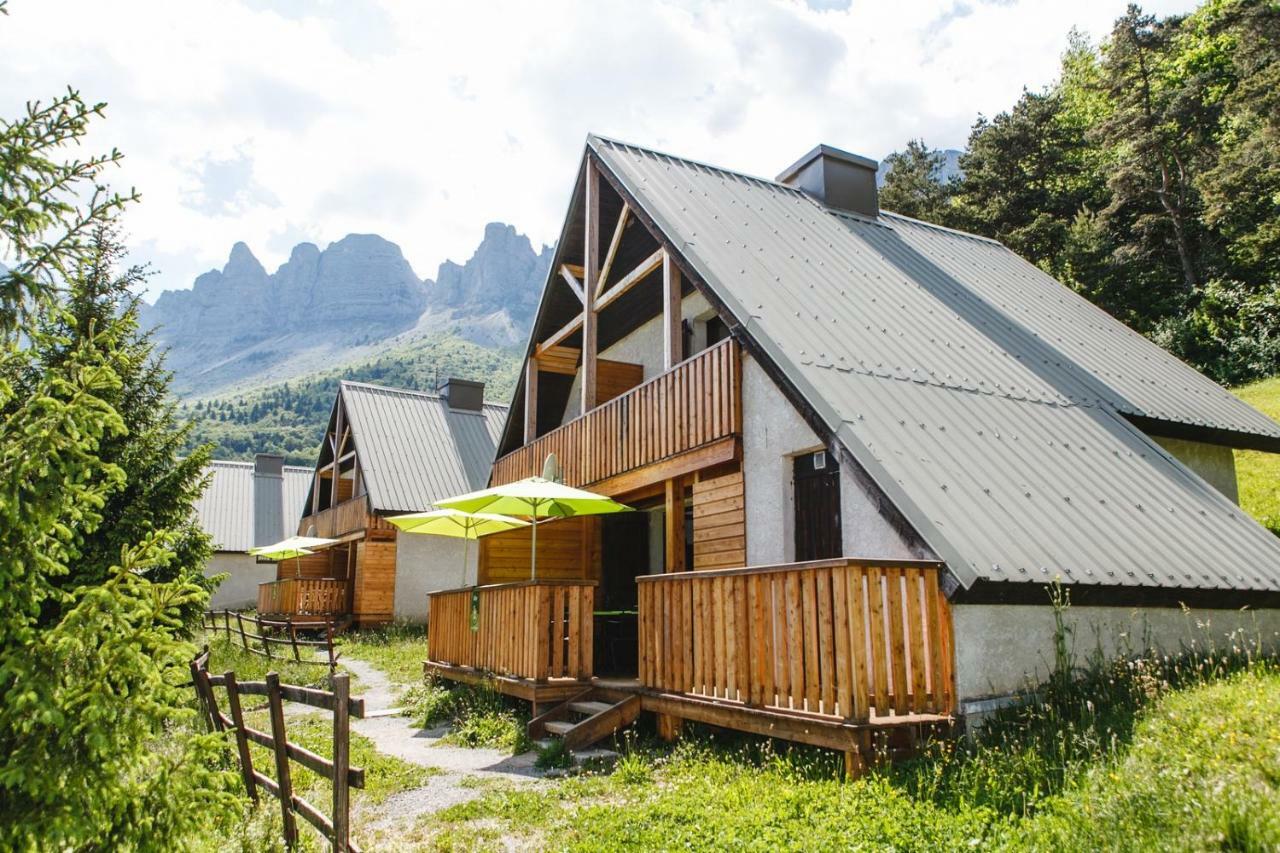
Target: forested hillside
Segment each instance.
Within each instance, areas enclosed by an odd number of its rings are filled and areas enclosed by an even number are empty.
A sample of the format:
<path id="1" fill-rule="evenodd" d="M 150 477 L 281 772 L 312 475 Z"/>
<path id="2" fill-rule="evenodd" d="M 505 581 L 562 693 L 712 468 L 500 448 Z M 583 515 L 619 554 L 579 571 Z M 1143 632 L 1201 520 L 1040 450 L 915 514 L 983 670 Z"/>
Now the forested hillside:
<path id="1" fill-rule="evenodd" d="M 1100 45 L 1074 35 L 1057 81 L 1042 92 L 1027 91 L 1006 113 L 976 121 L 956 177 L 944 176 L 945 156 L 919 140 L 886 160 L 892 167 L 880 196 L 885 209 L 996 238 L 1218 381 L 1233 385 L 1280 372 L 1280 9 L 1275 2 L 1210 0 L 1189 16 L 1151 17 L 1132 6 Z"/>
<path id="2" fill-rule="evenodd" d="M 442 380 L 453 377 L 485 381 L 485 400 L 507 403 L 512 392 L 519 359 L 513 350 L 487 348 L 448 333 L 419 339 L 367 361 L 355 363 L 251 391 L 190 401 L 181 405 L 180 414 L 194 422 L 188 443 L 191 448 L 207 442 L 214 445 L 214 459 L 251 459 L 255 452 L 283 453 L 291 464 L 312 464 L 340 381 L 346 379 L 419 390 L 434 390 Z"/>

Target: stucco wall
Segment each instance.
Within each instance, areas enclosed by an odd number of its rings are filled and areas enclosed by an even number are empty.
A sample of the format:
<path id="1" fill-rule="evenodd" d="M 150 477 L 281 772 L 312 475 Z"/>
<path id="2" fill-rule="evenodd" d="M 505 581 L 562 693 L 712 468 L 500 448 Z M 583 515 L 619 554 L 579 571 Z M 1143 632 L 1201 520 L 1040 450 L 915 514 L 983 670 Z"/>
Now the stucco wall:
<path id="1" fill-rule="evenodd" d="M 794 521 L 793 456 L 823 448 L 822 443 L 786 397 L 754 359 L 744 355 L 742 387 L 743 403 L 743 468 L 746 482 L 747 565 L 764 565 L 794 560 Z M 907 558 L 927 556 L 912 548 L 885 519 L 876 500 L 865 491 L 846 463 L 841 469 L 841 524 L 844 556 Z"/>
<path id="2" fill-rule="evenodd" d="M 961 701 L 1013 693 L 1043 680 L 1053 668 L 1054 611 L 1046 605 L 1014 605 L 958 604 L 953 606 L 957 690 Z M 1071 640 L 1077 660 L 1083 664 L 1100 644 L 1105 657 L 1114 657 L 1129 648 L 1140 649 L 1150 644 L 1172 653 L 1196 640 L 1202 647 L 1209 638 L 1221 643 L 1230 632 L 1243 629 L 1252 635 L 1261 632 L 1265 641 L 1280 648 L 1280 611 L 1197 610 L 1188 612 L 1175 608 L 1069 607 L 1065 622 L 1072 630 Z"/>
<path id="3" fill-rule="evenodd" d="M 650 379 L 663 371 L 664 357 L 662 330 L 662 316 L 658 315 L 598 354 L 598 358 L 643 365 L 643 380 Z M 682 319 L 691 321 L 712 309 L 702 293 L 694 292 L 684 298 L 681 307 Z M 581 393 L 581 370 L 574 378 L 562 424 L 572 420 L 580 415 Z"/>
<path id="4" fill-rule="evenodd" d="M 464 540 L 437 536 L 399 533 L 396 544 L 396 574 L 394 604 L 394 617 L 397 621 L 426 622 L 428 613 L 427 593 L 469 585 L 476 583 L 478 560 L 478 545 L 474 541 L 469 543 L 465 576 L 463 570 Z"/>
<path id="5" fill-rule="evenodd" d="M 210 577 L 224 572 L 228 574 L 211 596 L 209 609 L 243 609 L 257 606 L 257 588 L 260 583 L 272 581 L 276 576 L 276 566 L 271 563 L 258 564 L 253 556 L 238 552 L 216 552 L 204 570 L 204 576 Z"/>
<path id="6" fill-rule="evenodd" d="M 1238 490 L 1233 449 L 1228 447 L 1180 439 L 1152 436 L 1154 440 L 1168 452 L 1235 503 L 1239 503 Z"/>

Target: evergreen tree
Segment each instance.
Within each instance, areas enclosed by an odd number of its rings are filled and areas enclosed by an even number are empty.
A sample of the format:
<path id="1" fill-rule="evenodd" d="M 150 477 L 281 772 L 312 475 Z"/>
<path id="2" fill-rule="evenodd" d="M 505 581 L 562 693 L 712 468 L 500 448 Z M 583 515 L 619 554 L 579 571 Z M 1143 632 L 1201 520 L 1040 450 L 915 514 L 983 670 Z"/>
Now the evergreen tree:
<path id="1" fill-rule="evenodd" d="M 941 151 L 928 148 L 922 140 L 910 140 L 905 150 L 893 153 L 885 158 L 884 164 L 888 171 L 879 193 L 880 206 L 884 209 L 917 219 L 945 225 L 952 219 L 949 208 L 952 185 L 941 178 L 946 156 Z"/>

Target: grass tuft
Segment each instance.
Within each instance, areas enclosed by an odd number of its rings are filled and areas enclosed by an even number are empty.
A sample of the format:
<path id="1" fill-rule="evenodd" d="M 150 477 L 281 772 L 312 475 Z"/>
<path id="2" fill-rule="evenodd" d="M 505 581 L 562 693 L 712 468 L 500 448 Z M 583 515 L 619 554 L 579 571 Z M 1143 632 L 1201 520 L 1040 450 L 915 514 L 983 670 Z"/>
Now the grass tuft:
<path id="1" fill-rule="evenodd" d="M 532 744 L 527 735 L 528 712 L 522 704 L 503 696 L 489 685 L 476 686 L 456 684 L 438 679 L 429 679 L 423 684 L 409 689 L 403 698 L 406 715 L 411 717 L 419 727 L 424 728 L 447 723 L 452 729 L 441 740 L 446 743 L 474 748 L 483 747 L 505 750 L 515 754 L 531 750 Z"/>

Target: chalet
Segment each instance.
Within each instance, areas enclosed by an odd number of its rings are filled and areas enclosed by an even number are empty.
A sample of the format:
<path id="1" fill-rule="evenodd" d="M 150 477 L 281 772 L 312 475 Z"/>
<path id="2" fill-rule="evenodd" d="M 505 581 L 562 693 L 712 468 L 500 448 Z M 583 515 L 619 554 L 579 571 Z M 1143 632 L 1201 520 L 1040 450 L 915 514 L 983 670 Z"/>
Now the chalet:
<path id="1" fill-rule="evenodd" d="M 592 739 L 642 709 L 657 711 L 668 734 L 682 717 L 839 748 L 855 757 L 875 727 L 906 727 L 984 708 L 983 702 L 1021 688 L 1051 661 L 1054 622 L 1045 587 L 1056 579 L 1071 589 L 1073 620 L 1099 624 L 1104 643 L 1140 629 L 1169 648 L 1188 635 L 1183 603 L 1224 631 L 1245 619 L 1274 638 L 1280 622 L 1280 542 L 1235 505 L 1233 448 L 1280 452 L 1279 426 L 998 243 L 879 210 L 874 161 L 821 145 L 771 181 L 593 136 L 588 141 L 490 478 L 494 485 L 537 474 L 554 451 L 566 483 L 610 495 L 640 512 L 551 522 L 539 532 L 538 581 L 529 581 L 527 530 L 482 540 L 477 586 L 432 595 L 428 671 L 457 680 L 491 677 L 501 690 L 536 702 L 535 734 L 560 731 L 572 745 Z"/>
<path id="2" fill-rule="evenodd" d="M 215 553 L 205 569 L 205 576 L 226 575 L 212 595 L 209 606 L 214 609 L 235 609 L 252 607 L 257 603 L 257 584 L 275 577 L 275 565 L 261 563 L 247 553 L 250 548 L 270 544 L 291 534 L 294 520 L 301 511 L 312 474 L 309 468 L 283 465 L 283 457 L 271 454 L 258 454 L 253 463 L 213 460 L 205 469 L 210 483 L 196 503 L 197 516 L 202 527 L 212 537 Z"/>
<path id="3" fill-rule="evenodd" d="M 394 620 L 425 621 L 428 591 L 475 582 L 476 548 L 470 548 L 470 564 L 465 568 L 462 541 L 400 532 L 385 520 L 388 516 L 430 509 L 434 500 L 484 486 L 507 406 L 484 402 L 484 384 L 451 378 L 434 394 L 345 381 L 340 384 L 301 509 L 296 534 L 338 540 L 338 544 L 302 558 L 277 563 L 274 579 L 259 586 L 258 611 L 275 616 L 330 616 L 367 626 Z"/>

